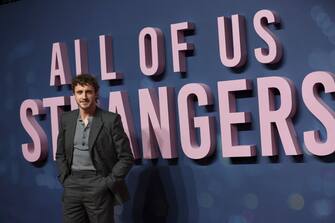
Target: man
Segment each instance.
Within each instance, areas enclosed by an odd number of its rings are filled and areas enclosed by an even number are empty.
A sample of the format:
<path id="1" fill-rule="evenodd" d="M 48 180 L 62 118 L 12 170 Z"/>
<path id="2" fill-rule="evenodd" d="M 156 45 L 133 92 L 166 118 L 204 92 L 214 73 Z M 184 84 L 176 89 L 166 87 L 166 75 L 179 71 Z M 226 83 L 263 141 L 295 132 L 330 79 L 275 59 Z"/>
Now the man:
<path id="1" fill-rule="evenodd" d="M 88 222 L 93 223 L 106 223 L 114 222 L 114 205 L 121 204 L 129 199 L 128 191 L 124 179 L 133 164 L 133 157 L 131 152 L 128 138 L 123 129 L 121 119 L 118 114 L 102 110 L 97 105 L 99 86 L 96 80 L 93 76 L 86 74 L 82 74 L 72 80 L 72 90 L 79 109 L 72 111 L 63 113 L 60 120 L 60 125 L 57 145 L 56 160 L 59 171 L 58 179 L 64 187 L 63 200 L 63 206 L 64 222 L 69 223 L 83 223 Z"/>

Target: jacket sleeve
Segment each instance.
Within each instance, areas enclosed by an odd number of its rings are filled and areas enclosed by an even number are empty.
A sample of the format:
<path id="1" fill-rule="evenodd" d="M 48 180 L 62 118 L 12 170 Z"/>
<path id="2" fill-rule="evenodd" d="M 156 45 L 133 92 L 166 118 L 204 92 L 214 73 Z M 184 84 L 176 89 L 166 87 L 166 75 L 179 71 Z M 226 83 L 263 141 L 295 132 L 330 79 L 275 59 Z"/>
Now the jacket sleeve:
<path id="1" fill-rule="evenodd" d="M 59 131 L 57 139 L 57 145 L 56 158 L 56 162 L 58 170 L 58 178 L 61 184 L 63 184 L 65 179 L 67 176 L 69 172 L 68 166 L 67 165 L 65 149 L 65 131 L 63 121 L 63 116 L 61 116 L 60 120 Z"/>
<path id="2" fill-rule="evenodd" d="M 116 118 L 114 120 L 111 132 L 115 151 L 117 155 L 117 161 L 108 177 L 108 186 L 111 190 L 116 196 L 116 198 L 123 193 L 123 189 L 126 188 L 125 184 L 124 179 L 128 173 L 134 163 L 134 159 L 131 151 L 130 146 L 129 140 L 123 128 L 120 115 L 117 114 Z M 122 203 L 122 201 L 119 202 Z"/>

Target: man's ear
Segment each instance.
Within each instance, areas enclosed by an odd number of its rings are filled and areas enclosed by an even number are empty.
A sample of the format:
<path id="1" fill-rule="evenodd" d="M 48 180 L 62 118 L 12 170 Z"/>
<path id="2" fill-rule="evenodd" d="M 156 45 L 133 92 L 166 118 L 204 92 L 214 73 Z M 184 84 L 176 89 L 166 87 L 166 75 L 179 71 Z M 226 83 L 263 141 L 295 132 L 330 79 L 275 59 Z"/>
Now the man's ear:
<path id="1" fill-rule="evenodd" d="M 95 101 L 98 102 L 99 98 L 99 94 L 96 94 L 96 96 Z"/>

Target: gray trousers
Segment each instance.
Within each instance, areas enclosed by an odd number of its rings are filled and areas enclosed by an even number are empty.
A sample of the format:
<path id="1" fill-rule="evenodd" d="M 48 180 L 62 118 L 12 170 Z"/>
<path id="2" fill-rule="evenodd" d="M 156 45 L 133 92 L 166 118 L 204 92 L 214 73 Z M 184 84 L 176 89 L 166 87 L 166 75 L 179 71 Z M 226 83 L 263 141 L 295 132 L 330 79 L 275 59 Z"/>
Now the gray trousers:
<path id="1" fill-rule="evenodd" d="M 74 171 L 65 179 L 64 186 L 63 201 L 63 205 L 64 223 L 114 223 L 114 211 L 113 200 L 114 198 L 112 192 L 108 189 L 105 178 L 94 171 Z"/>

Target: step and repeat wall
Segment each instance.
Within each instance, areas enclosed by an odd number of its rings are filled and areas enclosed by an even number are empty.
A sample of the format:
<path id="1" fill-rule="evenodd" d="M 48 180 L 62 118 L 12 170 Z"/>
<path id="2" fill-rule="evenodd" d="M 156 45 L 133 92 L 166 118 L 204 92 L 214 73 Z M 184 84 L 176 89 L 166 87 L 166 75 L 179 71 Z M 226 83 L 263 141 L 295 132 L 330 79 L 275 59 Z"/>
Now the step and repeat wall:
<path id="1" fill-rule="evenodd" d="M 331 0 L 266 1 L 262 0 L 159 1 L 149 0 L 127 2 L 118 0 L 84 1 L 21 0 L 0 6 L 0 64 L 1 90 L 0 209 L 0 222 L 62 222 L 62 187 L 57 178 L 57 172 L 54 158 L 60 113 L 77 108 L 70 86 L 72 77 L 82 73 L 92 73 L 100 83 L 99 102 L 100 107 L 120 114 L 136 161 L 126 180 L 131 194 L 131 200 L 115 209 L 116 222 L 216 222 L 232 223 L 333 222 L 335 215 L 335 115 L 334 110 L 335 74 L 335 3 Z"/>

